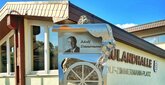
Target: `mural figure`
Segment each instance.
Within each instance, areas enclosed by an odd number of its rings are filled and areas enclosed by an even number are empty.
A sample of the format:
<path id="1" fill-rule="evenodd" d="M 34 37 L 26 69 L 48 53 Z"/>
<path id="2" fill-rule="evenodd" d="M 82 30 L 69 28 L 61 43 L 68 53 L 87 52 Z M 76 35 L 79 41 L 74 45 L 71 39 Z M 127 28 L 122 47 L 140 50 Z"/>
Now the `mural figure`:
<path id="1" fill-rule="evenodd" d="M 77 45 L 77 39 L 73 36 L 71 36 L 67 38 L 69 43 L 70 43 L 70 47 L 72 47 L 67 50 L 64 52 L 69 52 L 73 53 L 80 52 L 80 49 Z"/>

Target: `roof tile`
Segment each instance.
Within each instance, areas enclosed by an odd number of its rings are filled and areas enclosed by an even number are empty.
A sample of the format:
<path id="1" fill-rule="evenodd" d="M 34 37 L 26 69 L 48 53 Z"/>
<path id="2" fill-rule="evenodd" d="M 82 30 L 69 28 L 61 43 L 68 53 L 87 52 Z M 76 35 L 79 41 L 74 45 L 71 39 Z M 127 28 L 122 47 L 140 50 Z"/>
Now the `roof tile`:
<path id="1" fill-rule="evenodd" d="M 125 30 L 129 32 L 134 32 L 143 30 L 155 28 L 156 27 L 165 26 L 165 20 L 162 20 L 158 21 L 149 23 L 136 26 L 132 27 L 130 27 L 123 30 Z"/>
<path id="2" fill-rule="evenodd" d="M 4 7 L 0 10 L 0 21 L 8 14 L 14 14 L 18 15 L 19 12 L 19 14 L 23 15 L 36 16 L 47 17 L 51 17 L 54 19 L 52 20 L 56 20 L 53 22 L 57 22 L 57 20 L 63 20 L 67 18 L 69 17 L 67 16 L 69 16 L 67 12 L 68 12 L 68 5 L 69 7 L 68 3 L 69 5 L 68 1 L 53 1 L 49 2 L 43 1 L 37 2 L 38 1 L 34 2 L 10 2 L 6 3 Z M 17 11 L 18 13 L 16 13 Z M 13 11 L 15 12 L 12 12 Z"/>

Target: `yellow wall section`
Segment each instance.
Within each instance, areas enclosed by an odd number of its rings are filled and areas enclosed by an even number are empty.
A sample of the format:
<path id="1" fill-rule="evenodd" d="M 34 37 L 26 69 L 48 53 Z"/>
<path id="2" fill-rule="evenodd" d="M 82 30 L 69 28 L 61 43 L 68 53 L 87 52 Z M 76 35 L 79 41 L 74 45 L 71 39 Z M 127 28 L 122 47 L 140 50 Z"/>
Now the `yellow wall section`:
<path id="1" fill-rule="evenodd" d="M 26 77 L 26 85 L 59 85 L 59 83 L 58 76 L 37 76 L 39 77 L 34 76 L 32 77 Z"/>
<path id="2" fill-rule="evenodd" d="M 58 85 L 59 83 L 59 81 L 58 76 L 56 77 L 44 78 L 43 79 L 44 83 L 43 81 L 43 85 L 49 85 L 47 84 L 52 85 Z M 53 81 L 53 82 L 52 83 L 52 81 Z"/>
<path id="3" fill-rule="evenodd" d="M 0 85 L 15 85 L 15 78 L 0 78 Z"/>
<path id="4" fill-rule="evenodd" d="M 32 77 L 28 78 L 27 76 L 26 81 L 26 85 L 43 85 L 43 78 L 41 77 L 35 78 L 37 77 Z"/>
<path id="5" fill-rule="evenodd" d="M 0 85 L 6 85 L 5 82 L 5 78 L 0 78 Z"/>
<path id="6" fill-rule="evenodd" d="M 151 77 L 143 76 L 134 75 L 122 74 L 110 73 L 108 69 L 107 72 L 108 72 L 107 79 L 107 85 L 111 84 L 112 85 L 122 85 L 120 84 L 125 85 L 164 85 L 165 83 L 164 78 L 165 80 L 165 73 L 164 75 L 165 69 L 164 67 L 165 63 L 165 59 L 161 58 L 159 58 L 159 57 L 146 52 L 140 50 L 125 44 L 124 43 L 116 42 L 116 48 L 119 49 L 120 49 L 120 56 L 122 55 L 122 51 L 124 51 L 135 54 L 141 56 L 154 60 L 156 60 L 158 63 L 158 70 L 157 72 L 153 72 L 153 67 L 151 68 L 146 67 L 128 63 L 116 61 L 117 60 L 109 60 L 108 63 L 107 67 L 108 67 L 112 66 L 125 68 L 130 69 L 146 71 L 150 71 L 151 73 Z M 153 61 L 152 62 L 153 64 Z"/>

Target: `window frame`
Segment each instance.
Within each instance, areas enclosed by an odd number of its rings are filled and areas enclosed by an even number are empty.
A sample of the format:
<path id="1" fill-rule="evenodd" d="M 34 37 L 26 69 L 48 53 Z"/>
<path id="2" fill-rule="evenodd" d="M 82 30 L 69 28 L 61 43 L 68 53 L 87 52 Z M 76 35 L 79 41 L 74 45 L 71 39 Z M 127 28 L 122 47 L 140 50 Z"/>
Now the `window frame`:
<path id="1" fill-rule="evenodd" d="M 28 62 L 25 64 L 30 64 L 27 66 L 30 66 L 30 69 L 29 67 L 27 73 L 26 71 L 27 76 L 36 75 L 58 75 L 58 69 L 56 69 L 50 70 L 50 63 L 49 65 L 50 61 L 49 50 L 46 49 L 49 49 L 49 27 L 50 29 L 53 25 L 54 24 L 46 21 L 29 20 L 28 20 L 24 22 L 28 23 L 27 24 L 27 30 L 28 28 L 27 32 L 28 30 L 27 35 L 28 33 L 27 37 L 30 43 L 28 43 L 29 48 L 28 49 L 28 54 L 29 52 L 28 57 Z M 41 26 L 39 27 L 44 29 L 44 70 L 33 71 L 33 59 L 32 61 L 33 56 L 33 52 L 32 48 L 33 48 L 32 32 L 33 26 Z"/>
<path id="2" fill-rule="evenodd" d="M 15 45 L 15 39 L 12 40 L 14 40 L 13 42 L 14 46 L 14 72 L 11 72 L 11 69 L 8 70 L 10 70 L 10 74 L 13 75 L 14 75 L 15 69 L 15 48 L 16 46 Z M 10 40 L 12 36 L 14 38 L 14 34 L 10 36 L 8 40 L 9 40 L 9 48 L 8 46 L 9 54 L 8 52 L 9 56 L 9 61 L 10 59 L 9 63 L 11 60 L 11 56 L 10 52 L 11 52 L 10 48 L 11 44 L 10 46 Z M 10 64 L 10 69 L 11 67 L 11 62 Z"/>
<path id="3" fill-rule="evenodd" d="M 0 74 L 5 75 L 9 74 L 8 73 L 8 52 L 6 52 L 7 57 L 6 55 L 7 62 L 6 60 L 7 66 L 6 64 L 7 68 L 6 66 L 7 71 L 5 72 L 1 72 Z M 7 40 L 4 40 L 4 41 L 0 43 L 0 47 L 5 43 L 6 43 L 6 47 L 8 50 L 7 45 Z M 1 49 L 0 51 L 1 53 Z M 7 49 L 6 51 L 8 51 Z M 0 55 L 0 57 L 1 57 L 1 56 Z"/>
<path id="4" fill-rule="evenodd" d="M 4 43 L 6 42 L 7 54 L 7 72 L 1 73 L 0 72 L 0 76 L 14 76 L 15 74 L 14 73 L 16 72 L 11 72 L 11 68 L 9 67 L 11 67 L 10 58 L 10 39 L 13 35 L 14 37 L 14 30 L 11 30 L 5 37 L 0 40 L 0 46 Z M 14 60 L 15 62 L 15 59 Z M 15 66 L 15 63 L 14 64 Z M 14 68 L 14 70 L 15 70 L 15 69 Z"/>
<path id="5" fill-rule="evenodd" d="M 32 53 L 31 61 L 32 63 L 31 68 L 33 69 L 30 69 L 34 72 L 37 72 L 37 71 L 32 70 L 34 69 L 34 65 L 33 67 L 34 63 L 33 57 L 34 59 L 33 50 L 33 44 L 34 46 L 33 39 L 33 26 L 31 26 L 31 30 L 32 28 L 31 33 L 31 38 L 32 39 L 31 42 L 32 40 L 31 45 L 32 50 L 31 48 L 32 51 L 31 55 Z M 44 50 L 43 48 L 44 53 L 43 58 L 44 56 L 44 69 L 42 70 L 38 70 L 38 72 L 40 72 L 42 72 L 45 68 L 45 29 L 46 28 L 39 26 L 42 30 L 43 28 L 44 34 L 43 33 L 44 37 L 44 40 L 43 38 L 44 46 Z M 34 27 L 34 29 L 35 29 L 35 28 Z"/>

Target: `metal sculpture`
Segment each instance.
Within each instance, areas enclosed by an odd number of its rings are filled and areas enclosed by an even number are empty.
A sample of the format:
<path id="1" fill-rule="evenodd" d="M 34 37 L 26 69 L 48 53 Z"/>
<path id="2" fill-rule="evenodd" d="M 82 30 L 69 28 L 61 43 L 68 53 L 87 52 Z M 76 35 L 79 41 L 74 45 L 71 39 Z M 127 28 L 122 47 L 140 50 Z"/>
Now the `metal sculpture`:
<path id="1" fill-rule="evenodd" d="M 59 35 L 59 47 L 58 64 L 60 80 L 60 85 L 106 85 L 105 80 L 107 79 L 103 76 L 106 74 L 106 71 L 103 71 L 106 69 L 105 66 L 109 56 L 110 56 L 111 51 L 114 49 L 115 45 L 115 40 L 114 40 L 111 27 L 107 24 L 80 24 L 78 25 L 68 25 L 54 26 L 55 29 L 52 31 L 57 31 Z M 80 40 L 83 38 L 86 39 L 89 35 L 89 40 L 96 38 L 93 42 L 93 44 L 97 43 L 98 45 L 97 39 L 101 39 L 101 42 L 99 42 L 101 46 L 96 46 L 97 50 L 96 48 L 97 52 L 96 53 L 92 51 L 90 54 L 90 51 L 92 50 L 88 50 L 88 48 L 83 51 L 72 53 L 66 53 L 65 48 L 64 50 L 66 43 L 66 37 L 70 37 L 68 36 L 73 35 L 76 37 Z M 93 47 L 95 46 L 90 46 Z M 98 50 L 99 48 L 99 52 Z"/>

